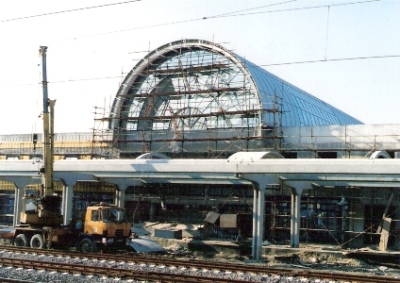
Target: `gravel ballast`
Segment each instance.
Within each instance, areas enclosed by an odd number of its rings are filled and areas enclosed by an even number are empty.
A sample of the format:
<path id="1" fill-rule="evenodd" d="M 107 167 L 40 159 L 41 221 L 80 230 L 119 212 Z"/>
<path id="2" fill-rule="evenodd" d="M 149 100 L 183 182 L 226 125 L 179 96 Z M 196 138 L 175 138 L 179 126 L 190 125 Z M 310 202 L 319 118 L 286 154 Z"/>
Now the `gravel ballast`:
<path id="1" fill-rule="evenodd" d="M 214 277 L 241 280 L 245 280 L 250 282 L 281 283 L 289 282 L 294 283 L 300 282 L 305 283 L 311 282 L 320 283 L 335 283 L 341 281 L 332 281 L 316 279 L 311 279 L 287 277 L 274 275 L 263 275 L 247 274 L 231 272 L 225 272 L 203 269 L 204 270 L 171 267 L 142 264 L 137 264 L 126 262 L 121 262 L 76 258 L 58 257 L 29 254 L 16 253 L 4 250 L 0 252 L 0 257 L 11 258 L 15 258 L 27 260 L 38 260 L 55 262 L 60 263 L 66 263 L 87 265 L 103 267 L 108 267 L 126 269 L 174 274 L 184 274 L 205 277 Z M 19 280 L 23 280 L 35 282 L 72 282 L 76 283 L 97 282 L 119 282 L 123 283 L 128 282 L 140 282 L 138 281 L 107 277 L 91 276 L 69 273 L 49 272 L 41 270 L 26 269 L 22 268 L 0 267 L 0 278 L 10 278 Z"/>

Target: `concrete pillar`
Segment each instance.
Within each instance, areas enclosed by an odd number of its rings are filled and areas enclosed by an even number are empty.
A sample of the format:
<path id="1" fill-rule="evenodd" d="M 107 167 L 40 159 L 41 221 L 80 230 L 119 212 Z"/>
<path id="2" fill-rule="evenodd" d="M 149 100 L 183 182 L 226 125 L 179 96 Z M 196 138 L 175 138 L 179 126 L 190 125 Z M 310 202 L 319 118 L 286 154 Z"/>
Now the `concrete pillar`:
<path id="1" fill-rule="evenodd" d="M 67 201 L 66 202 L 67 196 L 67 186 L 63 185 L 62 193 L 61 208 L 61 215 L 65 216 L 65 209 Z M 63 223 L 65 220 L 64 218 Z"/>
<path id="2" fill-rule="evenodd" d="M 253 202 L 253 226 L 252 249 L 252 258 L 256 260 L 261 260 L 262 256 L 262 244 L 264 236 L 264 213 L 265 207 L 264 203 L 265 199 L 265 187 L 261 188 L 258 184 L 253 184 L 254 197 Z"/>
<path id="3" fill-rule="evenodd" d="M 300 206 L 301 208 L 301 195 L 304 190 L 311 188 L 311 183 L 307 181 L 300 181 L 282 180 L 284 185 L 289 187 L 291 192 L 291 217 L 290 230 L 291 248 L 299 248 L 300 237 L 301 215 Z"/>
<path id="4" fill-rule="evenodd" d="M 257 207 L 257 211 L 256 211 L 258 219 L 257 223 L 256 246 L 255 257 L 253 257 L 257 260 L 261 260 L 262 258 L 262 244 L 264 237 L 264 221 L 265 201 L 265 187 L 260 187 L 258 190 L 258 194 L 257 198 L 258 202 Z"/>
<path id="5" fill-rule="evenodd" d="M 65 225 L 69 225 L 72 219 L 73 205 L 73 195 L 74 197 L 73 185 L 63 186 L 62 208 L 62 210 L 61 214 L 63 215 L 63 224 Z"/>
<path id="6" fill-rule="evenodd" d="M 262 260 L 262 244 L 264 237 L 264 219 L 265 203 L 265 199 L 266 189 L 267 185 L 278 184 L 278 179 L 277 177 L 262 175 L 264 174 L 239 174 L 238 177 L 251 181 L 253 185 L 254 196 L 253 197 L 253 226 L 252 249 L 252 258 L 255 260 Z"/>
<path id="7" fill-rule="evenodd" d="M 258 233 L 258 226 L 257 224 L 259 220 L 258 218 L 258 214 L 256 213 L 258 204 L 258 191 L 257 184 L 254 184 L 253 182 L 253 206 L 252 213 L 253 217 L 252 230 L 252 258 L 255 259 L 257 255 L 256 249 L 257 251 L 257 245 L 256 236 Z"/>
<path id="8" fill-rule="evenodd" d="M 291 222 L 290 226 L 291 242 L 291 247 L 294 248 L 299 248 L 300 230 L 301 216 L 300 209 L 300 205 L 302 189 L 291 188 Z"/>
<path id="9" fill-rule="evenodd" d="M 23 202 L 22 197 L 23 199 L 23 188 L 19 187 L 16 187 L 15 190 L 14 209 L 13 225 L 14 227 L 20 224 L 20 217 L 19 217 L 22 211 Z"/>
<path id="10" fill-rule="evenodd" d="M 63 183 L 62 199 L 61 208 L 61 214 L 63 217 L 63 224 L 65 225 L 69 225 L 72 219 L 73 205 L 73 201 L 74 193 L 73 189 L 76 183 L 77 183 L 77 179 L 71 178 L 67 178 L 69 179 L 62 179 Z"/>
<path id="11" fill-rule="evenodd" d="M 33 179 L 21 177 L 12 177 L 8 178 L 6 177 L 2 177 L 3 180 L 14 182 L 15 188 L 14 210 L 13 225 L 14 227 L 20 224 L 20 215 L 23 209 L 24 204 L 23 201 L 24 189 L 28 184 L 33 183 L 32 180 Z"/>
<path id="12" fill-rule="evenodd" d="M 295 239 L 294 234 L 295 229 L 294 222 L 295 224 L 294 212 L 292 212 L 296 209 L 295 202 L 296 201 L 294 196 L 296 195 L 292 192 L 291 193 L 291 206 L 290 229 L 290 243 L 291 247 L 295 247 L 297 246 L 293 246 L 294 240 Z"/>
<path id="13" fill-rule="evenodd" d="M 116 194 L 115 203 L 116 206 L 124 208 L 125 206 L 126 190 L 126 188 L 120 188 L 116 190 Z"/>

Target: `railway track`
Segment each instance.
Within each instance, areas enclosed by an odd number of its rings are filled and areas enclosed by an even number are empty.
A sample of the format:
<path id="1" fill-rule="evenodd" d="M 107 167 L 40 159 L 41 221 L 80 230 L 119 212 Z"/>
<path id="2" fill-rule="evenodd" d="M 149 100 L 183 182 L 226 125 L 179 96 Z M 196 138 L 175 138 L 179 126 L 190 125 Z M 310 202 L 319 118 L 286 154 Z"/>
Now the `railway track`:
<path id="1" fill-rule="evenodd" d="M 275 275 L 302 278 L 310 278 L 332 280 L 346 282 L 373 282 L 378 283 L 383 282 L 390 283 L 399 282 L 399 278 L 387 276 L 367 275 L 366 274 L 343 272 L 331 272 L 306 269 L 275 268 L 267 266 L 239 264 L 230 264 L 206 261 L 197 261 L 179 260 L 157 256 L 146 256 L 122 254 L 110 254 L 90 253 L 84 254 L 76 252 L 55 250 L 49 250 L 25 248 L 10 246 L 0 246 L 0 250 L 3 254 L 0 258 L 0 264 L 5 267 L 21 268 L 52 271 L 64 273 L 103 276 L 111 276 L 117 278 L 140 280 L 150 282 L 224 282 L 241 283 L 250 281 L 243 280 L 208 277 L 188 275 L 183 272 L 180 274 L 167 274 L 162 272 L 162 267 L 166 267 L 184 270 L 208 270 L 215 271 L 215 274 L 228 274 L 232 273 L 255 274 L 270 276 Z M 138 265 L 160 266 L 160 272 L 144 271 L 130 269 L 102 267 L 90 265 L 89 260 L 116 262 L 126 262 Z M 4 251 L 16 253 L 36 254 L 43 255 L 43 260 L 24 260 L 12 258 L 8 258 Z M 56 257 L 76 258 L 87 260 L 88 264 L 59 263 L 53 260 L 49 261 L 45 260 L 45 256 Z"/>
<path id="2" fill-rule="evenodd" d="M 10 258 L 0 258 L 0 265 L 9 267 L 51 271 L 56 272 L 90 276 L 107 277 L 111 277 L 123 279 L 128 279 L 147 282 L 166 282 L 187 283 L 196 282 L 209 283 L 213 282 L 218 283 L 245 283 L 250 281 L 244 280 L 227 279 L 214 277 L 210 278 L 183 274 L 165 274 L 161 272 L 152 272 L 106 267 L 77 264 L 52 262 L 52 261 L 25 260 Z"/>

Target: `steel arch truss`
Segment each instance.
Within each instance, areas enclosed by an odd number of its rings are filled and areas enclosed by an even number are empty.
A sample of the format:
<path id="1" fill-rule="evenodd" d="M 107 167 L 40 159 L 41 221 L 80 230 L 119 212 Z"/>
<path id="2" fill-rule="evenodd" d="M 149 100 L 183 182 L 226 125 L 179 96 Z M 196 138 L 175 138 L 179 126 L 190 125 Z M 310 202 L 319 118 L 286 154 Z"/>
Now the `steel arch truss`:
<path id="1" fill-rule="evenodd" d="M 226 148 L 235 142 L 234 137 L 241 143 L 241 139 L 248 140 L 250 136 L 256 136 L 257 126 L 261 124 L 262 110 L 261 101 L 256 87 L 249 73 L 241 61 L 232 53 L 218 45 L 209 42 L 196 40 L 182 40 L 165 45 L 150 53 L 136 65 L 128 75 L 117 93 L 110 118 L 110 126 L 112 130 L 117 130 L 119 134 L 124 133 L 125 137 L 119 136 L 120 140 L 134 139 L 141 136 L 144 151 L 150 151 L 149 147 L 154 145 L 157 141 L 162 139 L 169 146 L 163 148 L 157 147 L 157 151 L 184 151 L 183 141 L 189 144 L 190 140 L 198 146 L 201 141 L 209 143 L 210 134 L 220 136 L 214 141 L 220 140 Z"/>

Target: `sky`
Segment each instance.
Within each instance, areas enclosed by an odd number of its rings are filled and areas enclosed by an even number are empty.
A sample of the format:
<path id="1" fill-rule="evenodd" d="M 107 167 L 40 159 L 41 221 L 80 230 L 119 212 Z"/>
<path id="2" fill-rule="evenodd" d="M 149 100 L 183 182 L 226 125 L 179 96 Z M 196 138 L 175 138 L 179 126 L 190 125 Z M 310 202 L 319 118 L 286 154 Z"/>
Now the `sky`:
<path id="1" fill-rule="evenodd" d="M 184 39 L 201 39 L 211 41 L 219 44 L 305 91 L 334 106 L 367 124 L 400 124 L 400 0 L 242 0 L 71 0 L 67 1 L 35 0 L 0 0 L 0 33 L 1 37 L 0 56 L 0 135 L 28 134 L 42 131 L 41 115 L 43 99 L 41 65 L 40 46 L 47 46 L 47 65 L 48 97 L 55 101 L 55 133 L 90 132 L 95 128 L 103 128 L 98 119 L 106 115 L 123 79 L 136 63 L 150 51 L 169 42 Z"/>

